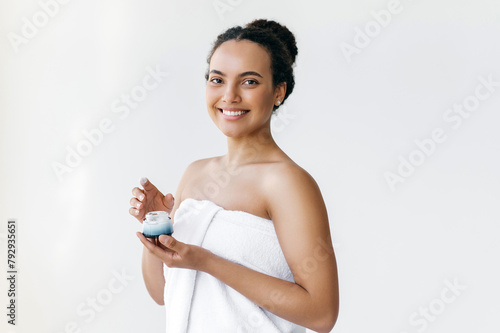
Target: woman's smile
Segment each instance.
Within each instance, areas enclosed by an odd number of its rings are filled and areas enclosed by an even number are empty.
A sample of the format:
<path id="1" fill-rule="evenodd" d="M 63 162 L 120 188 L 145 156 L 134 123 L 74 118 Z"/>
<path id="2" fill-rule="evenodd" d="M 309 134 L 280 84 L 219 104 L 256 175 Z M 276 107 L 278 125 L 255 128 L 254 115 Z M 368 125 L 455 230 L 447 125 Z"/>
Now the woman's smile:
<path id="1" fill-rule="evenodd" d="M 237 108 L 218 108 L 219 112 L 220 112 L 224 119 L 231 120 L 235 120 L 240 119 L 250 112 L 250 110 L 245 110 Z"/>

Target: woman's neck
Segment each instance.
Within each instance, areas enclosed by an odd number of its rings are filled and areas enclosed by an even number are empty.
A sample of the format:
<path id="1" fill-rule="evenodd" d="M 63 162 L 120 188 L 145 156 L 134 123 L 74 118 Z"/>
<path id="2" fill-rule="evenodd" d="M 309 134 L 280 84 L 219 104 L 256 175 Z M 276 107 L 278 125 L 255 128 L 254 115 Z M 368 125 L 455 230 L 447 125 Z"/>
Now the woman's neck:
<path id="1" fill-rule="evenodd" d="M 269 130 L 259 132 L 259 133 L 238 138 L 228 137 L 227 140 L 228 151 L 225 157 L 225 163 L 229 166 L 238 166 L 265 161 L 270 159 L 277 153 L 282 152 L 274 140 L 269 129 Z"/>

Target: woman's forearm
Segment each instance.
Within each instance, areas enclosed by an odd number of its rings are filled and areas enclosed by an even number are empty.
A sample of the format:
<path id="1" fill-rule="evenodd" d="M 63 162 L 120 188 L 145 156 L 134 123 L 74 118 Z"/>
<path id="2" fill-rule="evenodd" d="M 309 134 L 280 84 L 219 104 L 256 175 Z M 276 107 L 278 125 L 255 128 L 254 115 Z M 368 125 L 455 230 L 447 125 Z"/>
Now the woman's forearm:
<path id="1" fill-rule="evenodd" d="M 201 270 L 213 276 L 234 289 L 261 307 L 284 319 L 319 332 L 329 332 L 336 321 L 336 311 L 330 311 L 330 307 L 319 303 L 315 297 L 298 284 L 267 275 L 230 261 L 210 253 Z"/>
<path id="2" fill-rule="evenodd" d="M 144 281 L 148 292 L 155 302 L 160 305 L 164 305 L 164 291 L 165 281 L 163 269 L 163 261 L 156 256 L 149 250 L 145 247 L 143 248 L 142 263 L 142 272 Z"/>

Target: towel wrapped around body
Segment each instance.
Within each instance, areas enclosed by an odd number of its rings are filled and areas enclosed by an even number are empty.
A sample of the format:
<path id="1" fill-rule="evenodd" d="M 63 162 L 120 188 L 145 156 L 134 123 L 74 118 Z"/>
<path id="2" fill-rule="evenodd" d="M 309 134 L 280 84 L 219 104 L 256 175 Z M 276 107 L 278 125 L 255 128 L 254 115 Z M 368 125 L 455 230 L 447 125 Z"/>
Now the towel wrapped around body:
<path id="1" fill-rule="evenodd" d="M 306 332 L 304 328 L 279 317 L 260 307 L 238 292 L 207 273 L 190 269 L 172 268 L 164 267 L 166 282 L 164 296 L 166 312 L 166 327 L 168 333 L 193 332 L 241 333 L 254 332 L 288 332 L 299 333 Z M 272 221 L 243 211 L 227 210 L 208 200 L 197 200 L 189 198 L 182 201 L 174 216 L 174 237 L 182 242 L 200 246 L 209 250 L 214 254 L 262 273 L 292 282 L 294 282 L 293 276 L 282 252 Z"/>

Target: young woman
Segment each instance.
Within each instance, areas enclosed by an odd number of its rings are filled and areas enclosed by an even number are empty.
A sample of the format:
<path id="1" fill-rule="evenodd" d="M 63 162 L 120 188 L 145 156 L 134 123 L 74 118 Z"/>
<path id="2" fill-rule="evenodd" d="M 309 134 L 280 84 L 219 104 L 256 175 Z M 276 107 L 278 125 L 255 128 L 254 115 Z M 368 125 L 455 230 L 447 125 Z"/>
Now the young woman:
<path id="1" fill-rule="evenodd" d="M 142 189 L 135 187 L 132 192 L 130 213 L 141 222 L 148 211 L 165 210 L 173 217 L 174 232 L 172 236 L 163 235 L 156 241 L 145 238 L 141 233 L 136 233 L 144 245 L 142 264 L 143 275 L 148 292 L 159 305 L 170 304 L 172 309 L 185 300 L 176 299 L 167 289 L 186 283 L 180 278 L 171 285 L 163 270 L 193 270 L 194 292 L 186 296 L 190 313 L 184 331 L 197 331 L 198 316 L 206 322 L 205 332 L 230 332 L 305 331 L 304 327 L 320 332 L 330 332 L 337 319 L 339 307 L 338 277 L 326 208 L 318 186 L 312 177 L 285 154 L 274 141 L 270 129 L 271 116 L 294 90 L 293 66 L 297 52 L 295 38 L 287 28 L 274 21 L 256 20 L 243 27 L 233 27 L 218 36 L 208 57 L 206 96 L 207 110 L 216 127 L 227 137 L 227 154 L 195 161 L 188 166 L 179 183 L 175 197 L 171 194 L 164 195 L 144 177 L 141 181 Z M 182 241 L 189 238 L 189 232 L 182 233 L 182 228 L 195 232 L 198 222 L 186 227 L 189 223 L 205 213 L 200 203 L 206 203 L 218 209 L 210 219 L 218 220 L 220 215 L 234 228 L 251 228 L 232 238 L 207 233 L 198 246 Z M 267 229 L 266 237 L 256 237 L 251 232 L 271 225 L 279 252 L 266 252 L 254 263 L 244 264 L 253 252 L 267 247 L 273 239 Z M 256 307 L 248 313 L 237 312 L 239 307 L 246 300 Z M 209 299 L 213 301 L 213 306 L 203 306 L 204 311 L 195 312 L 196 307 Z M 286 268 L 273 271 L 273 262 L 280 266 L 280 255 Z M 245 220 L 245 224 L 231 224 L 231 220 Z M 224 182 L 216 182 L 215 178 L 222 175 Z M 259 266 L 260 261 L 266 261 L 269 267 Z M 230 315 L 224 317 L 223 311 L 231 311 Z"/>

